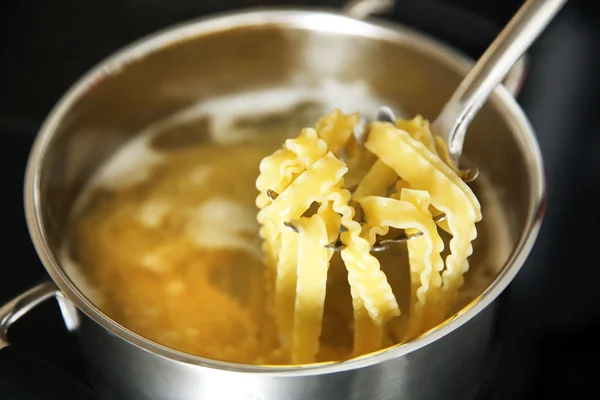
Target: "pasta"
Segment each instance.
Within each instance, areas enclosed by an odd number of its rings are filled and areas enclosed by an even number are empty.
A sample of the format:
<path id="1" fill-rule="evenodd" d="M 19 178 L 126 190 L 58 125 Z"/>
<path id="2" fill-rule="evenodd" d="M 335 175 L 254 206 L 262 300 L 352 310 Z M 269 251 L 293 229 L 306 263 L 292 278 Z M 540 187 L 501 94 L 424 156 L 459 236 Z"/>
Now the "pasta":
<path id="1" fill-rule="evenodd" d="M 275 318 L 279 333 L 280 350 L 294 363 L 313 363 L 318 353 L 326 291 L 327 272 L 333 255 L 332 247 L 338 246 L 347 272 L 354 315 L 354 334 L 353 355 L 357 356 L 381 349 L 391 339 L 386 336 L 386 326 L 390 325 L 396 337 L 408 339 L 439 324 L 447 315 L 463 282 L 472 250 L 471 243 L 478 234 L 474 224 L 482 219 L 479 202 L 472 191 L 440 157 L 434 137 L 426 120 L 419 116 L 411 120 L 398 120 L 395 124 L 375 122 L 369 124 L 369 134 L 363 149 L 356 141 L 353 131 L 360 118 L 357 114 L 346 115 L 337 109 L 319 120 L 313 129 L 305 128 L 297 138 L 287 140 L 282 148 L 262 161 L 256 185 L 259 192 L 256 202 L 267 272 L 266 279 L 274 290 Z M 416 237 L 407 243 L 410 270 L 409 323 L 403 333 L 396 322 L 401 313 L 396 297 L 378 260 L 372 253 L 378 239 L 387 237 L 398 228 Z M 438 225 L 451 234 L 449 255 L 443 260 L 441 254 L 445 246 L 433 218 L 443 212 L 447 218 Z"/>
<path id="2" fill-rule="evenodd" d="M 325 219 L 320 213 L 308 218 L 301 219 L 296 225 L 299 231 L 299 236 L 297 250 L 297 282 L 295 290 L 296 295 L 293 324 L 294 328 L 292 342 L 292 363 L 296 364 L 314 362 L 319 349 L 319 342 L 324 306 L 328 265 L 333 251 L 324 247 L 328 242 L 328 234 Z M 323 212 L 331 212 L 331 209 L 327 209 Z"/>
<path id="3" fill-rule="evenodd" d="M 98 172 L 81 196 L 81 203 L 76 207 L 60 261 L 77 273 L 77 284 L 102 312 L 125 327 L 150 340 L 176 350 L 203 357 L 242 364 L 281 365 L 344 361 L 411 340 L 438 325 L 474 297 L 492 280 L 511 250 L 500 200 L 483 176 L 474 183 L 487 211 L 485 221 L 475 227 L 481 216 L 481 205 L 472 191 L 445 162 L 444 151 L 424 118 L 365 124 L 357 113 L 347 114 L 335 109 L 312 125 L 307 114 L 297 137 L 272 125 L 272 120 L 251 127 L 256 135 L 232 133 L 240 141 L 178 143 L 177 147 L 159 145 L 178 132 L 156 139 L 150 131 L 117 152 Z M 123 160 L 140 156 L 152 160 L 139 180 L 114 180 Z M 403 235 L 413 238 L 404 244 L 385 244 Z M 366 127 L 364 137 L 354 137 L 359 124 Z M 473 255 L 471 240 L 482 230 Z M 290 110 L 290 121 L 297 117 L 297 111 Z"/>
<path id="4" fill-rule="evenodd" d="M 456 295 L 457 291 L 463 284 L 463 275 L 468 269 L 467 257 L 473 252 L 471 243 L 478 235 L 474 224 L 482 219 L 479 202 L 471 190 L 451 168 L 422 144 L 414 139 L 406 132 L 387 125 L 375 122 L 368 141 L 365 146 L 393 169 L 414 188 L 418 188 L 429 192 L 431 196 L 431 203 L 436 209 L 446 214 L 449 233 L 454 237 L 450 242 L 450 254 L 447 258 L 445 264 L 446 269 L 443 273 L 443 296 L 452 301 Z"/>

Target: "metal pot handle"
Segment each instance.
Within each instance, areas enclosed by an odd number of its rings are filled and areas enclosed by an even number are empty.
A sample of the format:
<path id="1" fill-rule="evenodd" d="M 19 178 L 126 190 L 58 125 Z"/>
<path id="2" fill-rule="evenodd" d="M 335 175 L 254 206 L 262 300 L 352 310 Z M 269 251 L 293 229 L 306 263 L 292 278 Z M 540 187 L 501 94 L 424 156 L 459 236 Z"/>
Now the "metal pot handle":
<path id="1" fill-rule="evenodd" d="M 397 0 L 350 0 L 342 7 L 342 11 L 349 16 L 359 19 L 364 19 L 372 15 L 389 13 L 393 10 Z M 524 82 L 526 75 L 528 63 L 528 57 L 526 53 L 516 62 L 502 82 L 503 86 L 515 97 L 517 97 Z"/>
<path id="2" fill-rule="evenodd" d="M 352 17 L 359 19 L 363 19 L 373 14 L 380 14 L 392 11 L 396 3 L 396 0 L 350 0 L 342 7 L 342 11 Z"/>
<path id="3" fill-rule="evenodd" d="M 64 295 L 59 289 L 53 281 L 45 281 L 32 288 L 0 307 L 0 349 L 9 345 L 7 337 L 8 330 L 12 324 L 38 305 L 46 300 L 50 298 L 56 298 L 60 308 L 67 330 L 72 331 L 76 330 L 79 325 L 79 316 L 76 308 Z"/>

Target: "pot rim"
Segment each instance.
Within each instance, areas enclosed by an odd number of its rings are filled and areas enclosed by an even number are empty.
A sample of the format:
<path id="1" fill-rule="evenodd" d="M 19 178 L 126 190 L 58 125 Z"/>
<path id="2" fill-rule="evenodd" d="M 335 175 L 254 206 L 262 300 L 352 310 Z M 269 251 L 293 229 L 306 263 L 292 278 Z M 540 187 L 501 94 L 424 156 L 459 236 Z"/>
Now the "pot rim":
<path id="1" fill-rule="evenodd" d="M 81 311 L 109 332 L 139 348 L 165 358 L 186 364 L 239 373 L 257 373 L 274 377 L 327 374 L 362 368 L 406 355 L 437 341 L 467 323 L 491 303 L 509 284 L 525 262 L 537 238 L 545 208 L 545 182 L 541 153 L 532 128 L 523 111 L 506 89 L 501 84 L 489 98 L 509 117 L 515 129 L 521 133 L 517 139 L 530 153 L 526 155 L 527 171 L 533 184 L 529 188 L 531 197 L 526 226 L 513 251 L 495 280 L 477 297 L 450 319 L 412 341 L 343 362 L 311 364 L 304 366 L 258 366 L 218 361 L 184 353 L 148 340 L 113 321 L 88 300 L 68 277 L 47 242 L 40 204 L 40 178 L 47 151 L 57 129 L 75 103 L 97 84 L 131 64 L 143 60 L 145 56 L 169 46 L 207 34 L 212 34 L 236 27 L 272 24 L 290 27 L 349 34 L 359 31 L 362 35 L 381 40 L 401 41 L 416 50 L 430 52 L 437 58 L 465 74 L 470 66 L 469 60 L 453 49 L 426 35 L 400 25 L 371 20 L 366 22 L 329 10 L 279 7 L 275 8 L 257 8 L 214 15 L 195 19 L 166 28 L 135 41 L 99 63 L 72 85 L 53 108 L 41 127 L 32 147 L 25 174 L 24 198 L 26 221 L 35 249 L 49 275 L 65 295 Z"/>

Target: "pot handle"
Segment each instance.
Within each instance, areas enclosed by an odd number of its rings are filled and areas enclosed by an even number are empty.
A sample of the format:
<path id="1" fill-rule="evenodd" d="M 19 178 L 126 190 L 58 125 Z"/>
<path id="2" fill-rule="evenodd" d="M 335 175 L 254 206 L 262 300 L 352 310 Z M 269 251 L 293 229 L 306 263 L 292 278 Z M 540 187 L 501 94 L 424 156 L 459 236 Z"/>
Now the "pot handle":
<path id="1" fill-rule="evenodd" d="M 342 8 L 342 12 L 352 17 L 359 19 L 364 19 L 375 14 L 383 14 L 391 12 L 394 8 L 398 0 L 349 0 Z M 507 74 L 502 83 L 505 88 L 511 93 L 513 97 L 517 97 L 525 80 L 527 69 L 529 63 L 527 54 L 524 54 L 515 64 Z"/>
<path id="2" fill-rule="evenodd" d="M 357 19 L 363 19 L 373 14 L 381 14 L 391 12 L 396 4 L 396 0 L 349 0 L 342 8 L 342 12 Z"/>
<path id="3" fill-rule="evenodd" d="M 11 325 L 38 305 L 48 299 L 55 298 L 59 305 L 67 330 L 72 331 L 76 330 L 79 325 L 79 316 L 76 308 L 65 296 L 56 285 L 53 281 L 45 281 L 32 288 L 0 307 L 0 349 L 6 347 L 10 344 L 7 337 L 8 331 Z"/>

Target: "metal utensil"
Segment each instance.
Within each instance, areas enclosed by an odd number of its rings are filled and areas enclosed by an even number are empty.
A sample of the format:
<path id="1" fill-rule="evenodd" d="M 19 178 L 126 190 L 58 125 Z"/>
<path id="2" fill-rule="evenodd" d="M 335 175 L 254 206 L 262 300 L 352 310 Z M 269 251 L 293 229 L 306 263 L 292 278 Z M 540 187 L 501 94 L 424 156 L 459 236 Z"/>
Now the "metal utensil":
<path id="1" fill-rule="evenodd" d="M 528 0 L 521 7 L 480 58 L 460 84 L 432 125 L 432 131 L 444 141 L 448 155 L 448 162 L 457 170 L 460 177 L 466 182 L 471 182 L 477 178 L 479 171 L 477 167 L 461 170 L 459 167 L 467 129 L 476 114 L 487 100 L 492 92 L 555 16 L 567 0 Z M 372 251 L 386 250 L 390 244 L 402 243 L 420 236 L 422 232 L 412 234 L 402 233 L 395 238 L 378 241 L 374 244 Z M 362 119 L 353 131 L 358 143 L 364 143 L 368 133 L 368 120 Z M 383 105 L 377 112 L 376 121 L 394 123 L 396 118 L 391 108 Z M 325 247 L 338 251 L 344 248 L 338 234 L 338 239 Z M 444 214 L 436 216 L 436 223 L 446 218 Z M 286 226 L 297 231 L 293 225 L 287 222 Z"/>
<path id="2" fill-rule="evenodd" d="M 528 49 L 568 0 L 527 0 L 521 7 L 477 62 L 461 83 L 432 125 L 433 132 L 443 138 L 447 146 L 450 162 L 458 168 L 463 149 L 464 141 L 468 126 L 493 91 L 516 62 Z"/>

